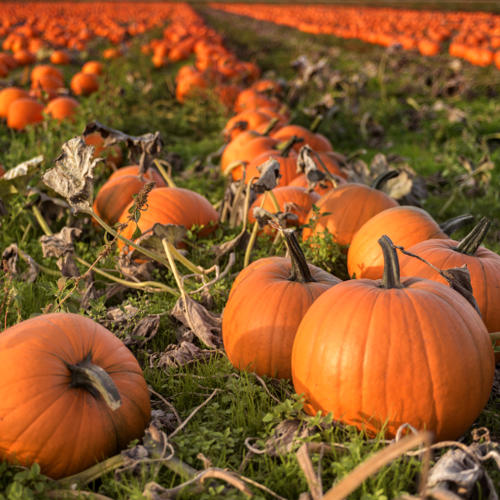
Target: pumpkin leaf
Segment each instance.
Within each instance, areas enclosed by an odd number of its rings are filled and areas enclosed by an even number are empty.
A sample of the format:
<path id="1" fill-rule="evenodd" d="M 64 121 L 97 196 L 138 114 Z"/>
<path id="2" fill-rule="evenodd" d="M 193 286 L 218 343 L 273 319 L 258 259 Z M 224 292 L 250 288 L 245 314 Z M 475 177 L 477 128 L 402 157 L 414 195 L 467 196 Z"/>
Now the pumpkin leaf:
<path id="1" fill-rule="evenodd" d="M 43 155 L 39 155 L 21 163 L 6 172 L 0 179 L 0 197 L 6 202 L 8 198 L 17 192 L 24 192 L 33 175 L 42 163 L 44 159 Z"/>
<path id="2" fill-rule="evenodd" d="M 178 344 L 170 344 L 162 354 L 155 354 L 150 357 L 150 362 L 155 367 L 161 368 L 176 367 L 180 367 L 195 361 L 206 358 L 211 354 L 211 350 L 205 350 L 200 348 L 191 342 L 185 340 Z"/>
<path id="3" fill-rule="evenodd" d="M 462 267 L 443 270 L 439 273 L 448 281 L 449 286 L 461 294 L 476 310 L 480 314 L 481 314 L 477 303 L 474 297 L 469 272 L 465 263 Z"/>
<path id="4" fill-rule="evenodd" d="M 134 258 L 134 251 L 126 253 L 120 253 L 118 260 L 118 267 L 121 273 L 127 278 L 133 281 L 148 281 L 152 280 L 152 276 L 154 265 L 151 261 L 141 262 L 137 262 Z"/>
<path id="5" fill-rule="evenodd" d="M 43 182 L 49 187 L 66 199 L 72 208 L 77 211 L 85 211 L 90 210 L 92 201 L 93 187 L 93 171 L 100 159 L 93 159 L 94 147 L 86 145 L 81 137 L 75 137 L 63 144 L 61 153 L 54 162 L 55 166 L 46 172 L 42 177 Z"/>
<path id="6" fill-rule="evenodd" d="M 297 440 L 306 438 L 309 434 L 309 429 L 303 425 L 305 423 L 298 419 L 288 419 L 279 423 L 275 428 L 271 437 L 266 440 L 265 445 L 265 451 L 267 455 L 274 457 L 281 456 L 286 454 L 292 452 L 295 447 Z"/>
<path id="7" fill-rule="evenodd" d="M 154 159 L 161 151 L 163 144 L 159 131 L 152 133 L 148 133 L 138 136 L 131 136 L 119 130 L 108 127 L 96 121 L 87 124 L 82 136 L 86 136 L 97 132 L 104 138 L 103 146 L 106 147 L 118 143 L 125 143 L 128 149 L 130 160 L 134 163 L 139 164 L 140 168 L 140 174 L 144 174 L 148 168 L 152 165 Z"/>
<path id="8" fill-rule="evenodd" d="M 64 227 L 60 232 L 53 235 L 45 235 L 39 238 L 42 246 L 43 257 L 54 257 L 58 259 L 57 264 L 64 277 L 74 277 L 80 275 L 79 271 L 74 260 L 74 239 L 79 237 L 82 233 L 82 230 L 74 227 Z"/>
<path id="9" fill-rule="evenodd" d="M 218 348 L 221 344 L 221 318 L 210 312 L 198 302 L 186 295 L 185 297 L 180 296 L 170 314 L 181 323 L 190 329 L 196 337 L 206 345 L 212 348 Z"/>
<path id="10" fill-rule="evenodd" d="M 252 187 L 256 193 L 264 193 L 265 191 L 269 191 L 277 187 L 279 179 L 281 178 L 280 169 L 280 163 L 275 159 L 271 158 L 256 168 L 261 173 L 259 179 L 252 184 Z"/>
<path id="11" fill-rule="evenodd" d="M 2 255 L 2 268 L 5 273 L 14 276 L 18 276 L 17 263 L 20 256 L 28 266 L 26 271 L 20 275 L 20 279 L 26 282 L 31 283 L 35 281 L 39 272 L 38 266 L 31 256 L 22 251 L 18 248 L 17 244 L 14 243 L 6 247 Z"/>

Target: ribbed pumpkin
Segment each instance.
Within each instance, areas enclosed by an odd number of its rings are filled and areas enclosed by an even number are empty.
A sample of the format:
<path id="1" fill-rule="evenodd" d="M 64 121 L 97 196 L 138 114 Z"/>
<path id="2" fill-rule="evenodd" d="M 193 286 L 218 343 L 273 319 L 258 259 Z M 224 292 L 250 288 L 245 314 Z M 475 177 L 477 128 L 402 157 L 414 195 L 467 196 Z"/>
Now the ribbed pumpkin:
<path id="1" fill-rule="evenodd" d="M 353 237 L 348 252 L 348 269 L 349 275 L 358 278 L 378 279 L 382 277 L 384 266 L 383 253 L 377 241 L 384 233 L 397 245 L 407 248 L 421 241 L 434 238 L 446 239 L 449 237 L 425 210 L 411 206 L 398 206 L 381 211 L 362 225 Z"/>
<path id="2" fill-rule="evenodd" d="M 149 193 L 147 207 L 141 214 L 138 224 L 139 229 L 143 233 L 151 229 L 155 223 L 181 225 L 189 229 L 195 226 L 203 226 L 199 233 L 200 237 L 211 233 L 216 227 L 219 217 L 217 212 L 206 198 L 195 192 L 187 189 L 170 187 L 160 187 L 154 189 Z M 135 223 L 129 223 L 122 233 L 129 240 L 137 229 Z M 129 215 L 127 206 L 119 219 L 119 223 L 127 223 Z M 118 244 L 119 248 L 124 248 L 124 243 L 119 240 Z"/>
<path id="3" fill-rule="evenodd" d="M 469 271 L 473 293 L 479 308 L 483 320 L 489 332 L 496 332 L 500 330 L 500 256 L 492 251 L 480 245 L 489 227 L 488 219 L 482 219 L 470 233 L 459 242 L 451 239 L 432 239 L 424 241 L 405 249 L 410 252 L 421 257 L 435 266 L 439 269 L 466 266 Z M 401 271 L 403 275 L 414 275 L 440 282 L 447 282 L 444 278 L 428 265 L 413 257 L 402 255 L 401 260 Z M 496 352 L 496 360 L 500 362 L 500 352 Z M 500 340 L 496 344 L 500 349 Z"/>
<path id="4" fill-rule="evenodd" d="M 29 98 L 28 92 L 23 89 L 15 87 L 8 87 L 0 91 L 0 117 L 7 118 L 8 110 L 11 103 L 18 99 L 23 98 Z"/>
<path id="5" fill-rule="evenodd" d="M 317 234 L 321 234 L 325 229 L 330 232 L 337 243 L 341 245 L 349 245 L 354 235 L 363 224 L 376 214 L 384 210 L 399 205 L 396 201 L 378 189 L 384 181 L 394 175 L 390 172 L 377 179 L 372 187 L 355 183 L 344 184 L 332 190 L 322 197 L 316 204 L 320 212 L 329 214 L 318 217 L 313 228 L 307 227 L 303 229 L 303 237 L 304 241 Z M 314 222 L 316 215 L 312 209 L 307 218 L 308 223 Z"/>
<path id="6" fill-rule="evenodd" d="M 393 437 L 400 426 L 406 422 L 418 429 L 433 431 L 436 440 L 457 439 L 470 427 L 488 400 L 493 383 L 494 357 L 488 333 L 477 311 L 459 293 L 440 283 L 416 277 L 400 279 L 396 252 L 387 237 L 383 237 L 385 261 L 384 278 L 380 280 L 351 280 L 340 284 L 320 296 L 307 312 L 298 329 L 292 352 L 292 371 L 295 390 L 305 396 L 306 409 L 310 414 L 332 412 L 334 419 L 365 429 L 372 434 L 384 429 L 387 437 Z"/>
<path id="7" fill-rule="evenodd" d="M 230 362 L 238 369 L 253 371 L 261 375 L 283 378 L 291 378 L 291 353 L 293 342 L 297 328 L 302 318 L 315 299 L 329 288 L 340 282 L 338 278 L 315 266 L 307 264 L 297 241 L 290 233 L 286 233 L 291 259 L 283 257 L 268 257 L 257 260 L 241 271 L 234 282 L 223 314 L 222 331 L 224 346 Z"/>
<path id="8" fill-rule="evenodd" d="M 125 208 L 133 201 L 133 195 L 137 194 L 147 182 L 155 182 L 157 187 L 162 187 L 166 185 L 161 175 L 151 168 L 141 177 L 139 175 L 139 165 L 134 165 L 121 168 L 114 172 L 102 186 L 99 190 L 94 202 L 93 208 L 96 213 L 109 224 L 113 225 L 117 222 Z"/>
<path id="9" fill-rule="evenodd" d="M 75 314 L 58 313 L 41 315 L 22 322 L 2 332 L 0 336 L 0 374 L 2 381 L 0 385 L 0 459 L 27 466 L 37 461 L 43 473 L 53 478 L 59 478 L 76 473 L 124 449 L 131 440 L 141 437 L 150 418 L 150 404 L 148 390 L 139 364 L 125 345 L 113 334 L 89 318 Z"/>
<path id="10" fill-rule="evenodd" d="M 321 152 L 326 152 L 333 151 L 332 145 L 328 139 L 321 134 L 312 132 L 304 127 L 297 125 L 288 125 L 281 128 L 277 131 L 271 134 L 272 137 L 280 141 L 286 141 L 294 136 L 302 138 L 303 142 L 295 146 L 297 151 L 304 145 L 309 145 L 314 151 Z"/>

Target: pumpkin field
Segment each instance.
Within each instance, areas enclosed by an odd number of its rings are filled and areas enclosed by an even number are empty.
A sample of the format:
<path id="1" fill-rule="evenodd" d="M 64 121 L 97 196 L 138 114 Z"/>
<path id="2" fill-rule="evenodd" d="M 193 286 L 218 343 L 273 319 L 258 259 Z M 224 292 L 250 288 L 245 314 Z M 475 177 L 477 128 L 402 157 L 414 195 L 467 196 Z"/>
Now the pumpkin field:
<path id="1" fill-rule="evenodd" d="M 150 2 L 1 2 L 0 32 L 0 500 L 79 499 L 279 499 L 283 500 L 386 499 L 499 499 L 500 489 L 500 12 L 495 2 L 386 2 L 334 3 Z"/>

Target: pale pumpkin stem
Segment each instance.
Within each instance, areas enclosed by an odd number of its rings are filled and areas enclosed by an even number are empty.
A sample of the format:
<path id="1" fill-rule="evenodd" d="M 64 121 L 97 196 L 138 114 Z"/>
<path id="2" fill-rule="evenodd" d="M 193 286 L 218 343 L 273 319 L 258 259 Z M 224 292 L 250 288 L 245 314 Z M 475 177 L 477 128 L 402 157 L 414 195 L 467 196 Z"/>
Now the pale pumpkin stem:
<path id="1" fill-rule="evenodd" d="M 396 250 L 391 240 L 387 235 L 383 235 L 378 241 L 378 242 L 382 249 L 384 260 L 384 271 L 382 281 L 382 287 L 387 289 L 394 288 L 403 288 L 403 287 L 400 281 L 400 273 L 399 262 Z"/>
<path id="2" fill-rule="evenodd" d="M 290 256 L 292 266 L 290 278 L 291 281 L 297 281 L 303 283 L 312 282 L 316 281 L 312 276 L 304 254 L 296 237 L 294 230 L 280 228 L 279 231 L 283 237 Z"/>
<path id="3" fill-rule="evenodd" d="M 268 123 L 268 125 L 261 135 L 265 136 L 268 136 L 279 121 L 279 119 L 275 117 Z"/>
<path id="4" fill-rule="evenodd" d="M 472 230 L 471 232 L 460 241 L 455 250 L 461 253 L 468 255 L 474 255 L 484 239 L 490 227 L 491 223 L 485 216 L 479 222 Z"/>
<path id="5" fill-rule="evenodd" d="M 165 160 L 161 160 L 155 159 L 154 162 L 155 166 L 157 167 L 159 171 L 166 183 L 168 187 L 177 187 L 171 176 L 172 168 L 171 164 Z M 168 171 L 165 169 L 164 165 L 167 167 Z"/>
<path id="6" fill-rule="evenodd" d="M 272 202 L 274 208 L 276 212 L 277 213 L 281 211 L 278 200 L 277 199 L 274 192 L 271 190 L 266 192 L 269 196 Z"/>
<path id="7" fill-rule="evenodd" d="M 299 143 L 304 141 L 304 139 L 294 135 L 280 147 L 278 145 L 278 149 L 282 150 L 280 156 L 286 158 L 288 157 L 291 151 L 295 144 Z"/>
<path id="8" fill-rule="evenodd" d="M 316 133 L 324 118 L 325 117 L 321 114 L 318 114 L 315 118 L 310 127 L 309 128 L 310 132 Z"/>
<path id="9" fill-rule="evenodd" d="M 398 176 L 399 176 L 399 172 L 394 170 L 392 170 L 384 173 L 378 176 L 373 182 L 371 187 L 378 190 L 382 188 L 385 183 L 389 180 Z"/>
<path id="10" fill-rule="evenodd" d="M 441 229 L 446 235 L 450 236 L 454 232 L 461 228 L 473 220 L 474 220 L 474 216 L 467 214 L 463 214 L 448 220 L 439 225 Z"/>
<path id="11" fill-rule="evenodd" d="M 71 373 L 71 387 L 81 388 L 85 389 L 96 398 L 101 397 L 106 403 L 111 410 L 116 411 L 121 405 L 121 398 L 118 390 L 110 375 L 101 367 L 93 363 L 90 352 L 85 359 L 76 364 L 66 364 Z"/>

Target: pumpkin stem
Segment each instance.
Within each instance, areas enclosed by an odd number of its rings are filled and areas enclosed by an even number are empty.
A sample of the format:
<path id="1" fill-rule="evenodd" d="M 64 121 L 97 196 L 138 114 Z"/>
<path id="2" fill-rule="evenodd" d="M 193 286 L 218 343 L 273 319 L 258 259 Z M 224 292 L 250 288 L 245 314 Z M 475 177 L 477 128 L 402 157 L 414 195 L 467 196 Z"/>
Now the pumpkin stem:
<path id="1" fill-rule="evenodd" d="M 439 225 L 441 229 L 446 235 L 450 236 L 452 233 L 461 228 L 473 220 L 475 216 L 468 214 L 464 214 L 450 219 Z"/>
<path id="2" fill-rule="evenodd" d="M 403 288 L 403 287 L 400 281 L 400 273 L 399 262 L 395 246 L 387 235 L 383 235 L 378 241 L 378 242 L 382 249 L 384 260 L 384 271 L 381 286 L 386 289 L 397 288 Z"/>
<path id="3" fill-rule="evenodd" d="M 481 244 L 488 231 L 490 227 L 491 223 L 486 217 L 483 217 L 467 236 L 466 236 L 460 241 L 455 250 L 461 253 L 468 255 L 474 255 Z"/>
<path id="4" fill-rule="evenodd" d="M 70 387 L 76 387 L 85 389 L 96 398 L 102 397 L 112 411 L 117 410 L 121 405 L 121 398 L 118 390 L 110 375 L 102 368 L 92 362 L 91 353 L 89 353 L 86 358 L 76 364 L 66 364 L 71 374 L 71 382 Z"/>
<path id="5" fill-rule="evenodd" d="M 378 190 L 382 188 L 385 183 L 389 180 L 398 176 L 399 176 L 399 172 L 395 170 L 393 170 L 385 172 L 377 177 L 376 178 L 373 182 L 371 186 L 373 189 L 377 189 Z"/>
<path id="6" fill-rule="evenodd" d="M 268 136 L 279 121 L 279 119 L 277 118 L 273 118 L 268 124 L 264 131 L 263 130 L 262 136 Z"/>
<path id="7" fill-rule="evenodd" d="M 303 142 L 304 139 L 296 136 L 294 135 L 284 143 L 281 147 L 279 145 L 278 147 L 281 151 L 281 156 L 285 158 L 288 157 L 294 145 L 298 143 Z"/>
<path id="8" fill-rule="evenodd" d="M 310 132 L 316 133 L 324 118 L 325 117 L 321 114 L 317 114 L 315 118 L 310 127 L 309 128 Z"/>
<path id="9" fill-rule="evenodd" d="M 289 253 L 292 265 L 290 279 L 292 281 L 297 281 L 303 283 L 312 282 L 316 281 L 312 276 L 304 254 L 296 237 L 293 229 L 284 229 L 280 228 L 280 232 L 283 236 L 287 249 Z"/>

